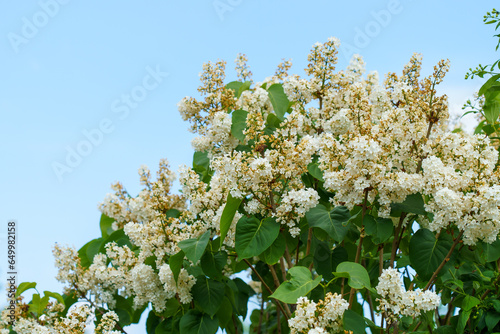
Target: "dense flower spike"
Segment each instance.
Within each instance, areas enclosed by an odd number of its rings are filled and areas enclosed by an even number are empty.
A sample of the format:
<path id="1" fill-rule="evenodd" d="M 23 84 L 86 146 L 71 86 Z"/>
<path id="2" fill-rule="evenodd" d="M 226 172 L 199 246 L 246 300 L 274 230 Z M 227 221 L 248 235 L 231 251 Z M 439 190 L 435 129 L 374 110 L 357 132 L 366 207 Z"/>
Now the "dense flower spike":
<path id="1" fill-rule="evenodd" d="M 290 327 L 290 334 L 296 334 L 301 333 L 305 334 L 312 333 L 339 333 L 342 327 L 342 319 L 343 313 L 347 310 L 349 305 L 340 295 L 336 294 L 327 293 L 324 300 L 322 300 L 317 303 L 311 301 L 306 297 L 300 297 L 297 303 L 297 309 L 293 318 L 289 319 L 288 323 Z"/>
<path id="2" fill-rule="evenodd" d="M 419 316 L 421 311 L 428 311 L 433 310 L 440 305 L 440 297 L 435 293 L 431 291 L 422 291 L 418 289 L 414 291 L 405 291 L 402 285 L 400 274 L 396 269 L 390 268 L 384 270 L 379 278 L 379 282 L 376 288 L 377 292 L 381 297 L 376 300 L 379 301 L 379 311 L 383 313 L 389 323 L 396 322 L 399 316 L 408 316 L 415 317 Z"/>

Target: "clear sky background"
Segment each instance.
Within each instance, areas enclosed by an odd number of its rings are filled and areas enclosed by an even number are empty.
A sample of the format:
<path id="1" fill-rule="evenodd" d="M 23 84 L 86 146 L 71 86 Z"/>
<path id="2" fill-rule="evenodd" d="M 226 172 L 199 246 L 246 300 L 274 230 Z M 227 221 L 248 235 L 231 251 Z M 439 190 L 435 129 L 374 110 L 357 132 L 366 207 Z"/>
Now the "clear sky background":
<path id="1" fill-rule="evenodd" d="M 452 111 L 458 114 L 463 103 L 482 85 L 479 79 L 464 81 L 464 74 L 479 63 L 491 63 L 497 58 L 493 27 L 484 25 L 481 17 L 498 2 L 392 0 L 334 1 L 223 0 L 191 1 L 135 1 L 23 0 L 0 2 L 0 257 L 0 278 L 5 283 L 7 221 L 12 218 L 18 220 L 18 281 L 37 281 L 41 290 L 61 291 L 62 287 L 54 278 L 56 274 L 51 251 L 55 242 L 81 247 L 85 242 L 99 236 L 97 205 L 110 190 L 110 183 L 121 181 L 133 196 L 140 188 L 137 168 L 144 163 L 155 172 L 160 158 L 168 158 L 175 171 L 182 164 L 190 164 L 193 152 L 190 143 L 192 137 L 177 111 L 176 104 L 184 95 L 197 96 L 198 76 L 204 62 L 225 59 L 228 63 L 228 81 L 235 79 L 234 60 L 239 51 L 248 55 L 254 80 L 259 81 L 272 74 L 282 58 L 292 58 L 294 65 L 290 73 L 303 75 L 309 50 L 315 42 L 323 42 L 333 35 L 343 42 L 338 68 L 345 68 L 352 53 L 359 53 L 364 57 L 368 71 L 378 70 L 381 76 L 390 71 L 399 73 L 415 51 L 423 54 L 423 74 L 430 74 L 434 65 L 442 58 L 450 58 L 452 68 L 438 92 L 448 94 Z M 79 150 L 87 155 L 78 160 L 74 157 L 67 163 L 69 152 Z M 94 144 L 86 145 L 86 133 L 94 133 Z M 464 121 L 471 129 L 473 120 L 467 117 Z M 128 333 L 144 333 L 143 326 Z M 132 94 L 137 99 L 127 102 L 125 97 Z M 102 132 L 102 138 L 95 134 L 97 129 Z"/>

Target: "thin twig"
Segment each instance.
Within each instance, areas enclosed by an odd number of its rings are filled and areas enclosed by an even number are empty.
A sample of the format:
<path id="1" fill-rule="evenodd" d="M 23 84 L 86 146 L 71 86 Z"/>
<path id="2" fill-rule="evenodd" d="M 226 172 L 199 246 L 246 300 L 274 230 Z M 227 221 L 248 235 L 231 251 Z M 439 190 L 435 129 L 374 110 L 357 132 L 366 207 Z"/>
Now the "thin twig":
<path id="1" fill-rule="evenodd" d="M 285 264 L 282 256 L 280 259 L 280 268 L 282 272 L 282 277 L 283 281 L 286 281 L 286 271 Z"/>
<path id="2" fill-rule="evenodd" d="M 299 261 L 299 256 L 300 242 L 297 243 L 296 253 L 295 264 L 297 265 Z"/>
<path id="3" fill-rule="evenodd" d="M 481 300 L 484 300 L 492 290 L 491 289 L 487 289 L 483 294 L 481 297 Z M 500 279 L 500 275 L 493 281 L 492 285 L 494 286 L 498 283 Z"/>
<path id="4" fill-rule="evenodd" d="M 238 325 L 235 318 L 234 313 L 232 315 L 233 324 L 235 328 L 235 334 L 238 334 Z"/>
<path id="5" fill-rule="evenodd" d="M 370 307 L 370 311 L 371 319 L 374 323 L 375 322 L 375 318 L 374 309 L 373 303 L 370 291 L 366 290 L 367 298 L 368 303 Z"/>
<path id="6" fill-rule="evenodd" d="M 362 225 L 360 235 L 360 237 L 357 249 L 355 259 L 355 263 L 359 263 L 360 262 L 362 246 L 365 234 L 363 220 L 364 222 L 364 217 L 367 209 L 367 205 L 368 195 L 370 188 L 368 188 L 364 190 L 365 194 L 362 209 L 362 218 L 361 216 Z M 351 287 L 349 298 L 349 309 L 352 305 L 355 293 L 355 289 Z"/>
<path id="7" fill-rule="evenodd" d="M 449 261 L 450 257 L 458 243 L 462 242 L 461 241 L 461 235 L 462 237 L 464 231 L 462 230 L 454 241 L 454 242 L 448 253 L 434 273 L 423 290 L 424 291 L 428 290 L 432 285 L 433 285 L 434 281 L 439 273 L 448 261 Z"/>
<path id="8" fill-rule="evenodd" d="M 273 292 L 261 276 L 253 266 L 247 259 L 243 259 L 243 260 L 249 267 L 258 278 L 262 284 L 271 295 Z"/>
<path id="9" fill-rule="evenodd" d="M 404 220 L 406 217 L 406 213 L 402 212 L 404 213 L 401 213 L 398 225 L 396 228 L 394 235 L 394 239 L 392 245 L 391 255 L 390 259 L 389 266 L 393 268 L 394 266 L 395 257 L 397 252 L 398 242 Z"/>
<path id="10" fill-rule="evenodd" d="M 453 304 L 454 300 L 455 300 L 456 296 L 452 298 L 448 305 L 448 310 L 445 316 L 442 320 L 441 325 L 448 325 L 448 323 L 453 313 L 454 313 L 455 307 Z"/>
<path id="11" fill-rule="evenodd" d="M 306 252 L 305 256 L 308 256 L 310 254 L 312 239 L 313 234 L 312 229 L 313 228 L 309 228 L 308 232 L 308 236 L 307 243 Z"/>
<path id="12" fill-rule="evenodd" d="M 277 289 L 280 285 L 280 283 L 277 275 L 274 266 L 268 265 L 272 274 L 275 286 Z M 284 303 L 283 302 L 283 307 L 280 306 L 280 307 L 284 314 L 287 319 L 288 320 L 291 316 L 291 312 L 288 306 L 288 304 Z M 279 305 L 279 301 L 276 300 L 276 301 Z"/>
<path id="13" fill-rule="evenodd" d="M 261 330 L 263 317 L 264 303 L 264 299 L 261 295 L 261 304 L 259 316 L 259 321 L 257 329 L 257 334 L 261 334 Z"/>
<path id="14" fill-rule="evenodd" d="M 290 253 L 288 247 L 289 246 L 285 243 L 286 246 L 284 256 L 285 254 L 285 258 L 287 262 L 288 268 L 289 269 L 293 267 L 293 265 Z"/>
<path id="15" fill-rule="evenodd" d="M 243 260 L 256 275 L 269 293 L 270 294 L 274 293 L 273 292 L 270 288 L 265 282 L 261 276 L 256 270 L 253 266 L 248 260 L 244 259 Z M 289 319 L 288 316 L 283 309 L 283 308 L 278 300 L 274 299 L 273 300 L 273 301 L 283 312 L 287 318 L 287 320 Z"/>
<path id="16" fill-rule="evenodd" d="M 277 334 L 281 334 L 281 321 L 280 317 L 281 313 L 278 309 L 277 312 Z"/>
<path id="17" fill-rule="evenodd" d="M 384 250 L 384 246 L 383 244 L 379 246 L 379 277 L 382 273 L 383 269 L 383 256 Z"/>

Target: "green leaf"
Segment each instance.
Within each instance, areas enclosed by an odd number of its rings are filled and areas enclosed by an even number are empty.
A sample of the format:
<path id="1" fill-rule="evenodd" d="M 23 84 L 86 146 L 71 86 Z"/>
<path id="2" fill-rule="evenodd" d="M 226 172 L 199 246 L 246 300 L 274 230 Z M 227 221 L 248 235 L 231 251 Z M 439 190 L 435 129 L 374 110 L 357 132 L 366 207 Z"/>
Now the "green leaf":
<path id="1" fill-rule="evenodd" d="M 200 180 L 206 183 L 210 183 L 211 176 L 213 173 L 210 169 L 210 161 L 208 157 L 208 152 L 194 152 L 193 159 L 193 168 L 200 178 Z"/>
<path id="2" fill-rule="evenodd" d="M 433 329 L 433 333 L 438 334 L 456 334 L 456 332 L 454 328 L 451 326 L 447 325 L 445 326 L 441 326 L 434 330 Z"/>
<path id="3" fill-rule="evenodd" d="M 493 101 L 488 101 L 484 104 L 483 109 L 484 115 L 489 124 L 494 124 L 498 118 L 500 114 L 500 103 L 496 100 L 491 100 Z"/>
<path id="4" fill-rule="evenodd" d="M 18 285 L 15 295 L 15 298 L 17 298 L 25 291 L 29 289 L 36 288 L 37 283 L 35 282 L 23 282 Z"/>
<path id="5" fill-rule="evenodd" d="M 170 318 L 166 318 L 168 319 L 163 319 L 156 327 L 154 333 L 157 334 L 174 334 L 175 332 L 172 327 L 173 323 L 173 320 Z"/>
<path id="6" fill-rule="evenodd" d="M 466 295 L 462 302 L 461 308 L 466 311 L 470 311 L 471 310 L 476 306 L 480 304 L 480 300 L 479 299 L 475 297 L 470 295 Z"/>
<path id="7" fill-rule="evenodd" d="M 204 312 L 212 316 L 217 312 L 221 305 L 224 297 L 224 293 L 225 287 L 224 283 L 209 279 L 204 276 L 198 276 L 196 284 L 192 288 L 191 292 L 193 296 L 193 298 L 199 305 Z"/>
<path id="8" fill-rule="evenodd" d="M 217 332 L 218 326 L 218 321 L 216 317 L 212 318 L 208 315 L 195 310 L 190 310 L 181 318 L 180 323 L 180 334 L 213 334 Z"/>
<path id="9" fill-rule="evenodd" d="M 151 310 L 149 313 L 146 323 L 146 328 L 147 334 L 155 334 L 155 329 L 158 325 L 160 322 L 160 318 L 156 315 L 154 311 Z"/>
<path id="10" fill-rule="evenodd" d="M 411 265 L 410 259 L 408 255 L 402 255 L 398 260 L 397 258 L 396 264 L 396 268 L 404 268 Z"/>
<path id="11" fill-rule="evenodd" d="M 193 169 L 198 175 L 201 181 L 205 183 L 209 183 L 213 174 L 213 172 L 210 168 L 210 161 L 208 157 L 208 153 L 206 152 L 194 152 L 193 159 Z"/>
<path id="12" fill-rule="evenodd" d="M 116 302 L 115 308 L 112 309 L 117 313 L 117 314 L 119 318 L 119 323 L 122 327 L 130 325 L 132 321 L 133 311 L 131 300 L 127 299 L 122 296 L 118 295 L 115 295 L 114 298 Z"/>
<path id="13" fill-rule="evenodd" d="M 222 271 L 227 263 L 227 252 L 219 252 L 215 253 L 208 251 L 204 253 L 201 259 L 201 267 L 204 273 L 211 278 L 218 280 L 222 279 L 224 275 L 223 275 Z"/>
<path id="14" fill-rule="evenodd" d="M 80 264 L 81 264 L 83 268 L 88 268 L 91 264 L 90 260 L 88 258 L 87 254 L 87 250 L 88 246 L 95 240 L 92 240 L 88 242 L 78 250 L 78 256 L 80 260 Z"/>
<path id="15" fill-rule="evenodd" d="M 128 236 L 125 233 L 123 229 L 120 229 L 115 231 L 104 240 L 101 244 L 99 249 L 99 253 L 105 254 L 106 252 L 105 246 L 109 243 L 114 242 L 120 247 L 126 246 L 130 249 L 134 248 L 133 247 Z M 88 248 L 90 248 L 92 244 L 89 244 Z M 93 258 L 89 259 L 92 263 Z"/>
<path id="16" fill-rule="evenodd" d="M 478 96 L 481 96 L 485 94 L 485 93 L 492 85 L 497 84 L 497 80 L 500 78 L 500 74 L 497 74 L 493 76 L 486 81 L 479 90 L 478 92 Z"/>
<path id="17" fill-rule="evenodd" d="M 78 302 L 78 298 L 77 294 L 73 291 L 72 291 L 68 294 L 63 294 L 64 303 L 65 305 L 65 309 L 59 315 L 66 316 L 68 311 L 71 306 L 77 302 Z"/>
<path id="18" fill-rule="evenodd" d="M 131 323 L 136 324 L 138 324 L 140 321 L 143 313 L 148 306 L 149 305 L 145 304 L 144 305 L 138 308 L 132 310 L 132 316 Z M 168 306 L 168 302 L 167 300 L 167 304 Z"/>
<path id="19" fill-rule="evenodd" d="M 481 134 L 482 132 L 482 130 L 486 123 L 486 120 L 482 120 L 476 127 L 474 131 L 474 134 Z"/>
<path id="20" fill-rule="evenodd" d="M 459 315 L 458 320 L 456 331 L 457 334 L 461 334 L 463 333 L 466 326 L 468 320 L 471 314 L 471 310 L 467 311 L 461 310 Z"/>
<path id="21" fill-rule="evenodd" d="M 365 331 L 366 325 L 364 317 L 363 317 L 354 311 L 349 309 L 344 312 L 343 319 L 343 324 L 344 330 L 353 332 L 353 334 L 363 334 L 367 333 Z"/>
<path id="22" fill-rule="evenodd" d="M 395 216 L 399 216 L 401 212 L 412 213 L 422 215 L 426 215 L 426 212 L 424 208 L 424 203 L 422 195 L 420 193 L 416 193 L 408 196 L 402 203 L 391 203 L 391 215 Z"/>
<path id="23" fill-rule="evenodd" d="M 91 265 L 93 262 L 93 260 L 96 254 L 100 252 L 102 244 L 105 239 L 101 237 L 102 238 L 98 238 L 91 241 L 86 248 L 86 255 Z"/>
<path id="24" fill-rule="evenodd" d="M 184 261 L 185 253 L 181 250 L 176 254 L 170 256 L 169 261 L 169 265 L 174 277 L 174 279 L 177 284 L 178 277 Z"/>
<path id="25" fill-rule="evenodd" d="M 242 142 L 244 142 L 245 138 L 244 131 L 246 128 L 246 121 L 248 113 L 247 111 L 241 110 L 235 110 L 232 114 L 232 118 L 231 133 L 234 137 L 238 139 Z"/>
<path id="26" fill-rule="evenodd" d="M 492 299 L 494 300 L 491 300 L 491 302 L 493 306 L 493 307 L 496 311 L 500 313 L 500 300 L 496 299 Z"/>
<path id="27" fill-rule="evenodd" d="M 226 327 L 227 324 L 232 320 L 233 310 L 232 304 L 230 300 L 225 296 L 224 297 L 223 302 L 216 315 L 219 320 L 220 327 Z"/>
<path id="28" fill-rule="evenodd" d="M 167 300 L 166 304 L 166 308 L 162 315 L 167 318 L 172 317 L 176 314 L 181 306 L 180 302 L 175 298 L 170 298 L 172 299 Z"/>
<path id="29" fill-rule="evenodd" d="M 197 165 L 198 166 L 205 168 L 207 170 L 209 167 L 210 161 L 208 157 L 208 153 L 206 152 L 201 152 L 195 151 L 193 157 L 193 166 L 195 169 Z"/>
<path id="30" fill-rule="evenodd" d="M 29 312 L 35 313 L 38 317 L 39 316 L 43 313 L 44 305 L 44 303 L 46 307 L 46 303 L 40 298 L 40 294 L 33 294 L 31 302 L 29 304 Z M 48 297 L 44 297 L 48 304 Z"/>
<path id="31" fill-rule="evenodd" d="M 237 93 L 239 89 L 243 84 L 243 82 L 239 81 L 234 81 L 227 83 L 225 86 L 226 89 L 230 89 L 234 91 L 234 96 L 237 97 Z"/>
<path id="32" fill-rule="evenodd" d="M 496 129 L 490 124 L 486 124 L 488 125 L 483 126 L 482 130 L 489 136 L 494 133 Z"/>
<path id="33" fill-rule="evenodd" d="M 41 298 L 39 294 L 34 294 L 29 308 L 30 312 L 34 312 L 35 313 L 39 316 L 43 314 L 45 309 L 48 304 L 49 300 L 49 296 L 45 296 Z"/>
<path id="34" fill-rule="evenodd" d="M 346 262 L 341 263 L 337 266 L 335 275 L 343 273 L 347 273 L 349 277 L 348 282 L 349 286 L 355 289 L 370 288 L 371 286 L 370 282 L 370 278 L 366 269 L 360 264 L 353 262 Z"/>
<path id="35" fill-rule="evenodd" d="M 48 291 L 44 291 L 44 296 L 46 296 L 51 297 L 55 299 L 60 303 L 63 305 L 65 305 L 65 303 L 64 299 L 59 293 Z"/>
<path id="36" fill-rule="evenodd" d="M 280 128 L 281 121 L 275 114 L 271 113 L 267 116 L 267 118 L 266 123 L 271 127 L 276 128 Z"/>
<path id="37" fill-rule="evenodd" d="M 365 227 L 365 231 L 368 235 L 372 236 L 373 243 L 377 244 L 381 244 L 388 240 L 392 235 L 394 228 L 393 223 L 391 219 L 383 218 L 378 217 L 377 219 L 370 215 L 366 215 L 363 220 L 363 223 Z"/>
<path id="38" fill-rule="evenodd" d="M 313 261 L 316 272 L 324 277 L 328 281 L 333 278 L 333 273 L 334 269 L 332 265 L 332 252 L 330 248 L 326 242 L 319 242 L 315 249 L 314 254 Z"/>
<path id="39" fill-rule="evenodd" d="M 493 330 L 499 322 L 500 320 L 500 313 L 490 311 L 486 313 L 485 320 L 487 326 L 489 331 L 492 332 Z"/>
<path id="40" fill-rule="evenodd" d="M 179 217 L 181 212 L 179 210 L 175 209 L 170 209 L 165 213 L 167 214 L 165 214 L 167 218 L 177 218 Z"/>
<path id="41" fill-rule="evenodd" d="M 198 238 L 193 238 L 185 240 L 179 241 L 178 245 L 184 252 L 188 259 L 195 263 L 200 259 L 204 252 L 206 248 L 209 241 L 210 236 L 210 232 L 208 231 Z"/>
<path id="42" fill-rule="evenodd" d="M 344 238 L 348 231 L 348 227 L 343 225 L 350 219 L 350 214 L 348 209 L 343 206 L 339 206 L 330 211 L 322 204 L 318 204 L 317 206 L 309 210 L 306 214 L 307 220 L 310 227 L 315 227 L 319 228 L 328 233 L 329 236 L 338 242 L 342 242 Z"/>
<path id="43" fill-rule="evenodd" d="M 337 246 L 332 252 L 332 269 L 337 268 L 339 264 L 343 262 L 348 261 L 348 253 L 345 247 Z"/>
<path id="44" fill-rule="evenodd" d="M 234 218 L 234 216 L 238 209 L 243 199 L 241 198 L 234 198 L 229 192 L 228 194 L 226 204 L 224 208 L 221 216 L 220 225 L 220 245 L 222 246 Z"/>
<path id="45" fill-rule="evenodd" d="M 234 283 L 237 289 L 235 297 L 235 304 L 236 310 L 238 314 L 245 318 L 248 310 L 248 301 L 251 296 L 255 295 L 255 291 L 246 283 L 240 278 L 236 278 L 231 281 L 227 281 Z"/>
<path id="46" fill-rule="evenodd" d="M 319 168 L 319 164 L 314 162 L 311 162 L 307 167 L 308 171 L 313 177 L 322 182 L 324 182 L 323 175 L 323 171 Z"/>
<path id="47" fill-rule="evenodd" d="M 238 222 L 236 227 L 235 246 L 239 258 L 243 259 L 259 255 L 270 246 L 271 246 L 279 234 L 280 224 L 277 223 L 274 218 L 266 218 L 260 221 L 256 218 L 254 216 L 250 217 L 243 216 Z"/>
<path id="48" fill-rule="evenodd" d="M 289 101 L 285 93 L 281 84 L 274 84 L 269 87 L 268 92 L 269 97 L 274 109 L 275 113 L 280 120 L 284 120 L 284 116 L 288 109 L 289 105 Z"/>
<path id="49" fill-rule="evenodd" d="M 107 238 L 114 230 L 112 229 L 112 225 L 115 220 L 116 219 L 111 218 L 104 214 L 102 214 L 100 220 L 100 227 L 102 238 Z"/>
<path id="50" fill-rule="evenodd" d="M 298 298 L 306 295 L 313 289 L 318 286 L 322 278 L 321 274 L 313 280 L 310 272 L 308 268 L 300 266 L 294 266 L 293 268 L 289 269 L 288 273 L 291 277 L 290 279 L 282 283 L 270 297 L 281 301 L 290 304 L 295 304 Z"/>
<path id="51" fill-rule="evenodd" d="M 485 253 L 486 261 L 486 262 L 490 262 L 497 261 L 500 257 L 500 239 L 497 239 L 497 240 L 490 244 L 486 243 L 482 243 L 482 246 Z"/>
<path id="52" fill-rule="evenodd" d="M 427 229 L 421 228 L 413 235 L 410 241 L 409 254 L 412 266 L 423 280 L 428 280 L 441 263 L 445 258 L 452 245 L 451 241 L 445 237 L 446 233 L 441 233 L 440 239 L 436 239 L 434 233 L 433 233 Z M 447 271 L 445 268 L 439 272 L 441 274 Z"/>
<path id="53" fill-rule="evenodd" d="M 242 82 L 238 81 L 234 81 L 227 84 L 226 84 L 225 88 L 230 89 L 232 89 L 234 92 L 234 96 L 237 98 L 239 98 L 243 92 L 244 91 L 249 89 L 251 85 L 251 81 Z"/>
<path id="54" fill-rule="evenodd" d="M 286 249 L 286 240 L 284 236 L 280 235 L 278 235 L 278 236 L 271 246 L 264 251 L 259 257 L 265 262 L 268 264 L 273 265 L 277 263 L 283 255 Z"/>

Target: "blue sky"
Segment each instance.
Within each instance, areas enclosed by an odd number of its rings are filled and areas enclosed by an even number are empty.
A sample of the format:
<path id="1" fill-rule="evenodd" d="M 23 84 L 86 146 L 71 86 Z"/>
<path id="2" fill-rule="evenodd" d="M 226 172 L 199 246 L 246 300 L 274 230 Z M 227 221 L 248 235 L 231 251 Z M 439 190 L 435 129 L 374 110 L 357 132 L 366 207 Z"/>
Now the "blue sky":
<path id="1" fill-rule="evenodd" d="M 2 157 L 0 171 L 0 238 L 1 242 L 0 275 L 4 278 L 6 265 L 5 238 L 7 220 L 18 220 L 18 281 L 37 281 L 41 290 L 62 290 L 56 281 L 51 250 L 55 242 L 79 247 L 99 234 L 97 205 L 109 191 L 111 182 L 120 180 L 133 195 L 140 191 L 137 168 L 144 163 L 155 171 L 160 158 L 168 158 L 174 170 L 181 164 L 190 164 L 193 151 L 190 144 L 192 136 L 177 112 L 176 103 L 186 95 L 197 96 L 198 75 L 204 62 L 225 59 L 228 63 L 228 80 L 234 79 L 234 59 L 239 52 L 246 53 L 255 79 L 259 81 L 272 74 L 282 58 L 293 58 L 292 73 L 303 74 L 308 52 L 314 43 L 335 35 L 343 43 L 338 68 L 344 68 L 353 52 L 361 53 L 369 70 L 378 70 L 382 77 L 388 70 L 399 73 L 414 51 L 423 54 L 423 73 L 427 75 L 441 58 L 450 58 L 451 71 L 438 91 L 450 95 L 450 109 L 458 111 L 461 106 L 481 84 L 480 80 L 465 81 L 464 76 L 469 67 L 492 62 L 497 58 L 492 27 L 482 24 L 483 14 L 494 7 L 495 2 L 390 0 L 376 1 L 278 1 L 274 0 L 134 1 L 23 0 L 0 3 L 0 153 Z M 81 150 L 87 156 L 68 158 L 68 152 Z M 94 142 L 89 147 L 85 133 L 92 134 Z"/>

